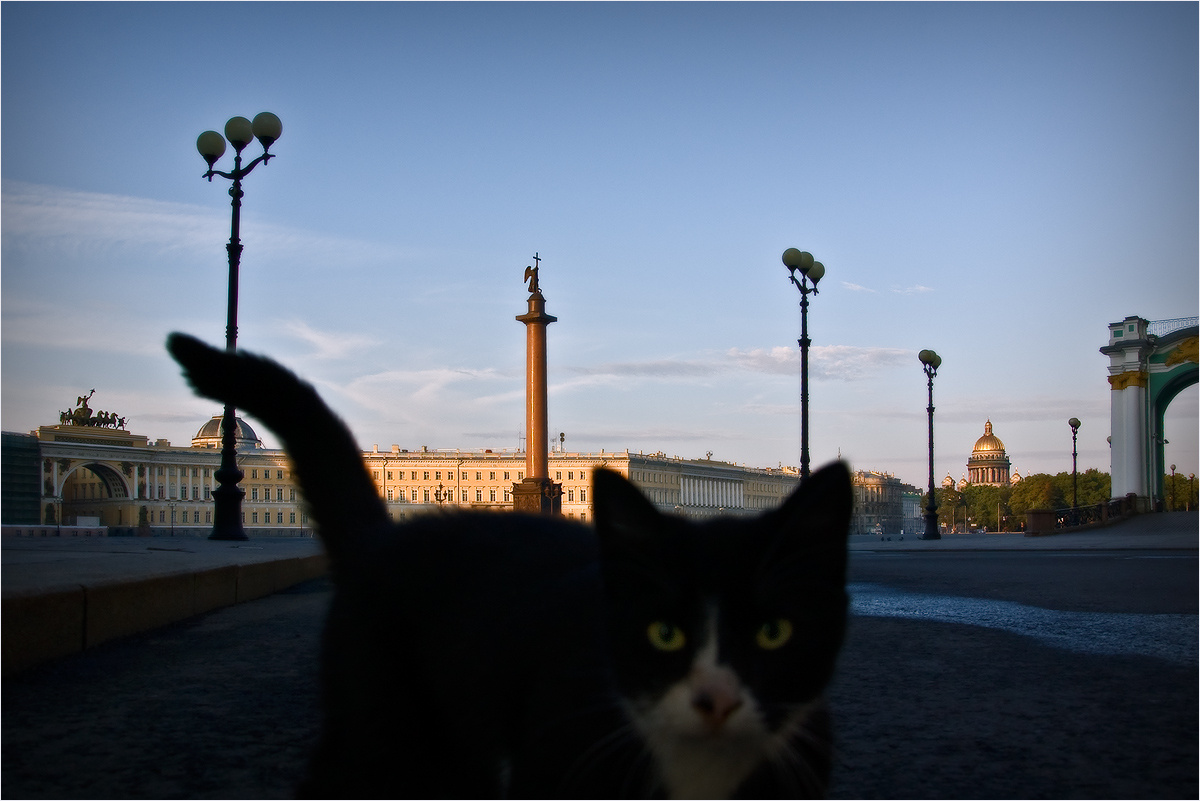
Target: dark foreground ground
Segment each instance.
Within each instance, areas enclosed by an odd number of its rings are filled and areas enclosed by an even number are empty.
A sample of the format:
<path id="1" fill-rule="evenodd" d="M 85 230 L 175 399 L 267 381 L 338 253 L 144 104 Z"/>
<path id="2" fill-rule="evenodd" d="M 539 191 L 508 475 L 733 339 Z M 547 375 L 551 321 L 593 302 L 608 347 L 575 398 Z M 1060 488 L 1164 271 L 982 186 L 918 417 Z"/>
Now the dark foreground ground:
<path id="1" fill-rule="evenodd" d="M 840 736 L 840 753 L 832 795 L 841 798 L 1198 798 L 1197 676 L 1193 637 L 1192 658 L 1148 656 L 1116 643 L 1109 654 L 1083 652 L 1001 626 L 947 621 L 945 614 L 855 615 L 832 695 Z M 105 646 L 3 682 L 3 762 L 1 795 L 5 798 L 288 798 L 317 732 L 315 657 L 321 618 L 330 596 L 327 583 L 316 580 L 273 596 Z M 1195 629 L 1195 553 L 1175 565 L 1167 593 L 1191 592 L 1171 608 L 1132 611 L 1190 612 Z M 921 572 L 894 560 L 859 558 L 852 569 L 856 581 L 887 582 L 892 573 L 911 578 Z M 946 592 L 965 567 L 922 561 L 927 573 L 943 575 L 939 591 Z M 1023 593 L 982 556 L 977 570 L 1001 576 L 992 584 Z M 1115 618 L 1119 632 L 1123 621 L 1140 625 L 1150 617 Z M 1039 565 L 1079 574 L 1077 565 Z M 1053 608 L 1070 608 L 1059 599 L 1040 599 Z"/>

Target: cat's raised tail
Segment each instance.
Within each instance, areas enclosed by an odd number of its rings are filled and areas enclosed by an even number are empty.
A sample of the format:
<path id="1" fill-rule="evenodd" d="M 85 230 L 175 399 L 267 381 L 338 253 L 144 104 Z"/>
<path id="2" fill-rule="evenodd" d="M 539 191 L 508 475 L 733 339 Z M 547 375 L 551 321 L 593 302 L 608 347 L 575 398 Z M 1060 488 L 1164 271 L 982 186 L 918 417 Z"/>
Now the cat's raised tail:
<path id="1" fill-rule="evenodd" d="M 356 540 L 389 521 L 383 503 L 362 459 L 362 453 L 346 425 L 324 402 L 313 387 L 273 360 L 257 355 L 216 349 L 189 334 L 170 333 L 166 348 L 184 369 L 185 376 L 198 395 L 228 404 L 259 419 L 281 439 L 330 555 L 336 560 L 339 552 L 352 551 Z M 319 477 L 315 475 L 313 465 L 321 465 Z"/>

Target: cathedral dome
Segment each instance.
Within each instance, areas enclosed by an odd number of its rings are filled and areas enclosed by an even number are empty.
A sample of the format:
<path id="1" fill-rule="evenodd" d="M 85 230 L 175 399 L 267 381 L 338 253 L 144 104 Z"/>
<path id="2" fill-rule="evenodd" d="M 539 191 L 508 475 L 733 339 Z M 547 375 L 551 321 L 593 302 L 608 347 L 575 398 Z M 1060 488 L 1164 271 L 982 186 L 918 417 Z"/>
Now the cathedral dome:
<path id="1" fill-rule="evenodd" d="M 985 424 L 985 434 L 977 440 L 972 453 L 981 454 L 993 452 L 1003 455 L 1005 450 L 1003 442 L 992 433 L 992 425 L 989 419 Z"/>
<path id="2" fill-rule="evenodd" d="M 222 429 L 223 415 L 218 414 L 214 416 L 202 426 L 192 440 L 192 447 L 196 447 L 220 449 L 222 445 Z M 263 447 L 261 442 L 255 431 L 240 417 L 236 417 L 237 426 L 236 447 L 240 450 L 259 448 Z"/>

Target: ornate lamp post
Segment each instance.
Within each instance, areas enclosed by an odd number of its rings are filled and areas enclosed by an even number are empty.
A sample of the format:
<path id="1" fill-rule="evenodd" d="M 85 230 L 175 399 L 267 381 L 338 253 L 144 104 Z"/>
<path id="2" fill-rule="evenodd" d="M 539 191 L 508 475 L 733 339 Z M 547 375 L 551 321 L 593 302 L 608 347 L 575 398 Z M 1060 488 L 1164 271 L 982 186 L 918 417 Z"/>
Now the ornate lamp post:
<path id="1" fill-rule="evenodd" d="M 807 320 L 808 294 L 818 294 L 817 284 L 826 271 L 821 262 L 816 262 L 810 253 L 789 247 L 782 255 L 782 260 L 790 273 L 790 280 L 801 293 L 801 337 L 798 341 L 801 351 L 801 453 L 800 476 L 802 481 L 809 476 L 808 415 L 808 352 L 811 341 L 808 336 Z M 797 270 L 800 275 L 797 279 Z"/>
<path id="2" fill-rule="evenodd" d="M 940 534 L 938 530 L 936 493 L 934 474 L 934 440 L 933 415 L 934 411 L 933 400 L 933 380 L 942 361 L 940 357 L 934 351 L 926 349 L 919 352 L 919 359 L 922 364 L 928 383 L 928 437 L 929 459 L 929 499 L 925 517 L 926 527 L 921 539 L 930 540 L 940 539 Z"/>
<path id="3" fill-rule="evenodd" d="M 445 489 L 443 484 L 439 482 L 438 486 L 434 491 L 434 499 L 439 504 L 443 504 L 447 501 L 450 500 L 453 494 L 452 490 Z"/>
<path id="4" fill-rule="evenodd" d="M 229 268 L 226 341 L 227 352 L 236 351 L 238 291 L 238 272 L 242 248 L 240 237 L 241 180 L 259 164 L 267 162 L 274 155 L 269 153 L 269 147 L 280 137 L 282 126 L 279 117 L 269 112 L 261 112 L 251 121 L 239 116 L 231 118 L 225 125 L 225 137 L 214 131 L 206 131 L 197 138 L 197 149 L 210 168 L 203 176 L 211 182 L 215 174 L 234 182 L 229 190 L 232 201 L 231 237 L 227 247 Z M 245 493 L 238 485 L 244 475 L 237 465 L 236 456 L 237 421 L 235 407 L 227 404 L 224 408 L 222 427 L 222 464 L 215 474 L 220 485 L 213 491 L 214 505 L 214 526 L 209 538 L 219 540 L 247 540 L 242 523 L 241 503 Z M 217 171 L 212 167 L 226 151 L 226 137 L 235 149 L 234 169 L 230 172 Z M 242 166 L 242 151 L 256 137 L 263 148 L 263 154 Z"/>
<path id="5" fill-rule="evenodd" d="M 1077 418 L 1073 417 L 1069 419 L 1068 423 L 1072 431 L 1073 451 L 1073 467 L 1072 471 L 1073 487 L 1073 496 L 1072 511 L 1073 523 L 1078 524 L 1077 483 L 1077 432 L 1081 425 L 1081 421 Z"/>

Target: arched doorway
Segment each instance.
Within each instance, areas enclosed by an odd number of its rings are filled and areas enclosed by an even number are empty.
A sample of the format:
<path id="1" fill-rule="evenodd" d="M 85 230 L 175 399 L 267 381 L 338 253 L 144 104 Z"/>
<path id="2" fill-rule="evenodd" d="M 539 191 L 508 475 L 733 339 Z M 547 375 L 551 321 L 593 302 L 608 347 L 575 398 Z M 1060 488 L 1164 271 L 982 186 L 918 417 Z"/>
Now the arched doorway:
<path id="1" fill-rule="evenodd" d="M 1171 402 L 1182 391 L 1200 380 L 1199 334 L 1197 317 L 1151 322 L 1135 316 L 1110 325 L 1110 341 L 1100 352 L 1110 357 L 1109 378 L 1111 389 L 1111 469 L 1113 498 L 1136 495 L 1144 511 L 1163 499 L 1164 448 L 1165 438 L 1164 416 Z"/>

